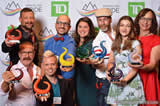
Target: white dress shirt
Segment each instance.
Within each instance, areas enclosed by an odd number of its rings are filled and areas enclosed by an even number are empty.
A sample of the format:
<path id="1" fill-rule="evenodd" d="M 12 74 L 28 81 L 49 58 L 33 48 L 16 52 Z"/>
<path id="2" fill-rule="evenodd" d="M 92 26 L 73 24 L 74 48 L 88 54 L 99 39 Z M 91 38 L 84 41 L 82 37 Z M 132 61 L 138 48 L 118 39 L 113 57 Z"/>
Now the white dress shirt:
<path id="1" fill-rule="evenodd" d="M 16 65 L 12 66 L 12 68 L 11 69 L 15 76 L 18 72 L 18 71 L 14 69 L 18 68 L 22 69 L 24 75 L 20 81 L 19 83 L 15 83 L 14 86 L 14 88 L 16 93 L 15 97 L 16 96 L 14 100 L 9 100 L 8 98 L 5 104 L 5 106 L 35 106 L 36 103 L 32 88 L 32 81 L 34 80 L 31 80 L 31 79 L 26 67 L 19 61 Z M 34 79 L 38 76 L 36 75 L 41 73 L 39 72 L 41 72 L 39 67 L 34 64 L 32 69 L 33 71 L 33 78 L 31 78 Z M 0 95 L 1 97 L 6 96 L 8 96 L 8 93 L 4 93 L 2 89 L 1 88 L 1 84 L 0 86 Z M 2 85 L 3 80 L 1 83 Z"/>

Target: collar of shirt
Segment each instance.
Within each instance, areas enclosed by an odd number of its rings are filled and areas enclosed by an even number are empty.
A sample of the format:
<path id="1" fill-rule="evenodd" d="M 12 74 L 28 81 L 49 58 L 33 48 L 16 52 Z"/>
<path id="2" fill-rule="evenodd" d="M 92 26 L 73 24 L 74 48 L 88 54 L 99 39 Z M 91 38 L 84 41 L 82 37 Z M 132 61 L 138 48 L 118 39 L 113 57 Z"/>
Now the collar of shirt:
<path id="1" fill-rule="evenodd" d="M 114 40 L 115 38 L 116 33 L 115 32 L 112 28 L 111 31 L 111 35 L 113 38 Z M 106 33 L 105 33 L 100 29 L 98 35 L 96 36 L 100 35 L 104 35 L 105 37 Z"/>
<path id="2" fill-rule="evenodd" d="M 28 69 L 21 63 L 20 59 L 17 64 L 18 68 L 23 69 Z"/>
<path id="3" fill-rule="evenodd" d="M 24 69 L 22 68 L 27 69 L 27 67 L 26 67 L 22 64 L 20 60 L 19 60 L 17 64 L 18 68 Z M 33 68 L 35 66 L 33 63 Z"/>

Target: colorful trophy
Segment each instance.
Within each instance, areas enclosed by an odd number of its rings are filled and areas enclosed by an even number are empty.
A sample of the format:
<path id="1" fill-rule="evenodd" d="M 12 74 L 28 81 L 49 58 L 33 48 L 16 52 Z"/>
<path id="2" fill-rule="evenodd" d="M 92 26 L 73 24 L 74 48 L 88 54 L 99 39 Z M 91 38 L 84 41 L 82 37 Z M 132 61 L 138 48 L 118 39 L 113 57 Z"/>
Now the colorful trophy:
<path id="1" fill-rule="evenodd" d="M 72 67 L 75 61 L 75 59 L 73 55 L 69 53 L 67 54 L 73 59 L 71 60 L 67 60 L 69 61 L 65 60 L 63 59 L 65 58 L 63 58 L 67 52 L 67 50 L 64 46 L 63 49 L 65 50 L 59 57 L 59 62 L 61 63 L 62 67 Z"/>
<path id="2" fill-rule="evenodd" d="M 81 59 L 86 58 L 88 58 L 91 54 L 90 48 L 91 49 L 92 48 L 92 44 L 89 43 L 85 45 L 82 45 L 76 49 L 76 56 Z"/>
<path id="3" fill-rule="evenodd" d="M 48 96 L 50 94 L 48 94 L 51 88 L 51 86 L 49 82 L 45 81 L 43 81 L 43 84 L 47 85 L 46 89 L 42 89 L 38 88 L 38 85 L 42 77 L 40 75 L 37 77 L 39 77 L 35 82 L 33 86 L 33 90 L 39 95 L 37 96 Z"/>
<path id="4" fill-rule="evenodd" d="M 95 56 L 92 58 L 98 58 L 99 56 L 99 59 L 105 58 L 103 57 L 107 54 L 107 50 L 104 46 L 103 43 L 107 41 L 101 41 L 100 44 L 100 46 L 102 49 L 101 53 L 97 53 L 95 52 L 95 48 L 98 48 L 98 46 L 94 46 L 92 49 L 92 54 Z"/>
<path id="5" fill-rule="evenodd" d="M 137 51 L 136 52 L 136 48 L 134 51 L 129 54 L 128 59 L 130 64 L 135 65 L 141 65 L 138 61 L 138 60 L 142 60 L 142 56 L 140 55 L 135 55 Z"/>
<path id="6" fill-rule="evenodd" d="M 22 34 L 20 30 L 17 29 L 14 31 L 18 32 L 18 35 L 11 35 L 11 33 L 14 29 L 14 27 L 15 26 L 11 25 L 12 28 L 11 29 L 7 31 L 6 36 L 10 43 L 11 42 L 20 43 L 20 39 L 22 38 Z"/>
<path id="7" fill-rule="evenodd" d="M 17 83 L 20 82 L 20 80 L 21 80 L 24 74 L 23 74 L 23 71 L 20 68 L 16 68 L 13 73 L 15 75 L 15 79 L 12 80 L 12 81 L 10 81 L 10 83 Z M 10 71 L 11 68 L 12 67 L 12 63 L 11 62 L 7 69 L 6 69 L 6 71 Z M 19 74 L 19 75 L 16 75 Z M 15 71 L 16 71 L 16 72 Z M 19 72 L 19 73 L 18 73 Z"/>
<path id="8" fill-rule="evenodd" d="M 109 75 L 111 77 L 111 81 L 120 81 L 120 79 L 123 75 L 123 74 L 122 70 L 118 69 L 115 69 L 116 65 L 115 63 L 108 63 L 110 64 L 107 66 L 111 67 L 109 65 L 113 65 L 113 66 L 109 71 L 108 77 Z"/>
<path id="9" fill-rule="evenodd" d="M 19 68 L 14 69 L 17 70 L 21 73 L 16 77 L 15 78 L 15 79 L 10 82 L 12 83 L 20 82 L 21 78 L 22 80 L 23 75 L 24 75 L 22 70 Z M 14 75 L 15 75 L 15 74 L 14 73 Z"/>

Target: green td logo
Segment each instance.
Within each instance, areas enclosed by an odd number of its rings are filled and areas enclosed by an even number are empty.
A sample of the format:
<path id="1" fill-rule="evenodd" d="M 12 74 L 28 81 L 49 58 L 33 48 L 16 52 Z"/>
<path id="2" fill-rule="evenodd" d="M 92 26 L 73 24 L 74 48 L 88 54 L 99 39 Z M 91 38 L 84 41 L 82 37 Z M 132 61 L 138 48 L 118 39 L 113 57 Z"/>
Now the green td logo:
<path id="1" fill-rule="evenodd" d="M 51 3 L 51 16 L 58 17 L 60 15 L 64 15 L 62 14 L 67 15 L 68 15 L 69 6 L 67 5 L 70 4 L 66 1 L 54 1 L 52 2 Z"/>
<path id="2" fill-rule="evenodd" d="M 136 17 L 140 10 L 144 8 L 145 6 L 144 2 L 129 2 L 128 5 L 128 15 L 132 17 Z"/>

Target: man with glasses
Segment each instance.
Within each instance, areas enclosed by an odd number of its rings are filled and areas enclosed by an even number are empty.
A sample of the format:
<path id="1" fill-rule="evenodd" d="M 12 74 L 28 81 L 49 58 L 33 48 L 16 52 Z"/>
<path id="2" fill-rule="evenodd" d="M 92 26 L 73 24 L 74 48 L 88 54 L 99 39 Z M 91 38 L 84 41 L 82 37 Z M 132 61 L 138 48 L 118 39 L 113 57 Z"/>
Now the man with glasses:
<path id="1" fill-rule="evenodd" d="M 19 46 L 19 50 L 18 54 L 20 59 L 17 64 L 14 65 L 9 69 L 2 74 L 3 81 L 1 82 L 0 87 L 0 93 L 2 97 L 8 95 L 8 100 L 7 100 L 5 105 L 8 106 L 35 106 L 35 99 L 34 94 L 32 88 L 32 82 L 37 76 L 37 74 L 41 74 L 40 68 L 33 63 L 33 59 L 35 55 L 35 49 L 33 43 L 28 41 L 23 41 Z M 20 76 L 22 77 L 20 78 L 16 78 Z M 17 81 L 18 82 L 13 82 L 13 81 Z"/>
<path id="2" fill-rule="evenodd" d="M 57 18 L 55 26 L 57 33 L 55 36 L 49 39 L 45 42 L 44 51 L 49 50 L 53 52 L 56 56 L 60 56 L 64 51 L 65 50 L 61 47 L 64 47 L 68 49 L 68 51 L 67 53 L 64 57 L 65 60 L 70 59 L 70 58 L 67 54 L 73 54 L 71 55 L 75 56 L 75 43 L 73 39 L 68 35 L 68 31 L 69 31 L 71 27 L 70 24 L 70 19 L 69 17 L 65 15 L 62 15 Z M 61 94 L 64 99 L 62 100 L 65 104 L 65 106 L 73 106 L 73 95 L 74 83 L 73 79 L 75 71 L 73 67 L 64 68 L 60 67 L 62 68 L 58 68 L 57 73 L 58 71 L 58 75 L 62 78 L 63 82 L 62 90 L 63 94 Z M 67 72 L 65 71 L 63 70 L 67 70 Z"/>
<path id="3" fill-rule="evenodd" d="M 93 67 L 97 68 L 96 69 L 97 84 L 96 82 L 97 91 L 96 94 L 97 106 L 108 106 L 106 105 L 104 97 L 106 97 L 108 94 L 108 92 L 110 84 L 106 77 L 106 72 L 105 72 L 109 57 L 109 55 L 111 48 L 112 43 L 115 37 L 115 36 L 111 27 L 112 17 L 111 19 L 112 13 L 113 12 L 109 9 L 105 8 L 100 8 L 102 9 L 98 9 L 95 13 L 95 15 L 97 19 L 98 26 L 100 29 L 98 34 L 92 44 L 92 48 L 93 47 L 97 46 L 100 47 L 100 43 L 101 41 L 105 41 L 104 45 L 107 50 L 107 53 L 100 61 L 99 58 L 94 59 L 90 59 L 92 63 Z M 94 51 L 100 51 L 101 49 L 99 48 Z"/>

